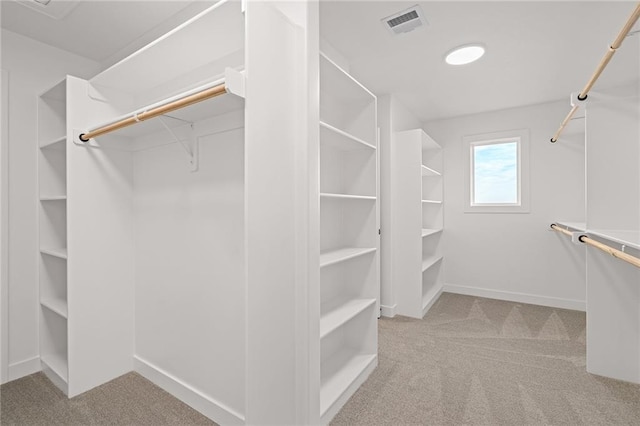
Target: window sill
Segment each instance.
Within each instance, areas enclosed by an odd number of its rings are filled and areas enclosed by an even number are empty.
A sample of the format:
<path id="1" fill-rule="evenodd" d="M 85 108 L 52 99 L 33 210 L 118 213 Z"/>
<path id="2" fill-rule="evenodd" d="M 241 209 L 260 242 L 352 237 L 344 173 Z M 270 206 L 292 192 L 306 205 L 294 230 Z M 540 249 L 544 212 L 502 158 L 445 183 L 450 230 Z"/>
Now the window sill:
<path id="1" fill-rule="evenodd" d="M 526 214 L 530 213 L 530 209 L 526 206 L 466 206 L 464 210 L 465 214 L 469 213 L 473 214 L 475 213 L 508 214 Z"/>

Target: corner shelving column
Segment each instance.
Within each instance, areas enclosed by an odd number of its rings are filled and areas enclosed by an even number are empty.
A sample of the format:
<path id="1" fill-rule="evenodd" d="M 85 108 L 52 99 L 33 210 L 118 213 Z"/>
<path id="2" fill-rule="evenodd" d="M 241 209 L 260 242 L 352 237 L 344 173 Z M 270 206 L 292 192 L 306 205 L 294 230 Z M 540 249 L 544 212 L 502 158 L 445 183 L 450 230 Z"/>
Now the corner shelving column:
<path id="1" fill-rule="evenodd" d="M 421 315 L 424 316 L 428 310 L 437 299 L 442 291 L 441 268 L 443 258 L 440 241 L 443 229 L 443 161 L 441 147 L 428 135 L 424 131 L 420 131 L 422 155 L 421 173 L 422 177 L 422 277 L 421 284 L 422 296 Z"/>
<path id="2" fill-rule="evenodd" d="M 43 372 L 60 388 L 68 394 L 67 264 L 67 207 L 66 108 L 66 79 L 38 97 L 38 136 L 39 150 L 38 173 L 39 197 L 39 243 L 40 327 L 40 353 Z"/>
<path id="3" fill-rule="evenodd" d="M 377 365 L 377 298 L 379 294 L 379 240 L 377 152 L 376 97 L 348 74 L 322 54 L 320 60 L 320 235 L 320 298 L 321 302 L 320 339 L 321 364 L 320 421 L 327 424 Z"/>
<path id="4" fill-rule="evenodd" d="M 392 239 L 393 283 L 396 289 L 397 301 L 397 312 L 402 315 L 418 318 L 423 317 L 442 291 L 441 274 L 442 254 L 440 241 L 443 229 L 443 198 L 442 151 L 439 145 L 420 128 L 396 133 L 392 150 L 392 186 L 393 190 L 392 209 L 393 220 L 391 233 Z"/>

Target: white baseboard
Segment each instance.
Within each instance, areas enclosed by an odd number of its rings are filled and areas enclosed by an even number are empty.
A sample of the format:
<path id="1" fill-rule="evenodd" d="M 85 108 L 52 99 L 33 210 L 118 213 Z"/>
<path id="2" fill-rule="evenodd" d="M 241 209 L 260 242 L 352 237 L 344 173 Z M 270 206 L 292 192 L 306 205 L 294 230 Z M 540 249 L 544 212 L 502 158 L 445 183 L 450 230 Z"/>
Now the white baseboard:
<path id="1" fill-rule="evenodd" d="M 42 372 L 44 373 L 51 382 L 61 390 L 62 390 L 65 395 L 69 396 L 69 388 L 67 380 L 62 377 L 48 365 L 45 361 L 41 361 Z"/>
<path id="2" fill-rule="evenodd" d="M 443 292 L 453 293 L 495 299 L 523 303 L 580 311 L 586 312 L 586 301 L 541 296 L 522 293 L 504 291 L 482 288 L 449 284 L 443 285 Z"/>
<path id="3" fill-rule="evenodd" d="M 37 356 L 32 358 L 12 364 L 8 365 L 8 373 L 7 382 L 12 381 L 29 375 L 37 372 L 41 371 L 41 367 L 40 358 Z"/>
<path id="4" fill-rule="evenodd" d="M 443 286 L 440 286 L 440 287 L 428 301 L 424 307 L 423 305 L 422 316 L 423 318 L 430 309 L 439 298 L 443 291 Z"/>
<path id="5" fill-rule="evenodd" d="M 134 370 L 141 375 L 166 391 L 172 395 L 219 424 L 245 424 L 244 415 L 236 412 L 230 408 L 208 396 L 177 378 L 147 361 L 137 356 L 134 356 Z"/>
<path id="6" fill-rule="evenodd" d="M 324 425 L 328 425 L 336 414 L 339 412 L 351 397 L 363 384 L 378 365 L 378 357 L 374 356 L 369 363 L 349 385 L 332 405 L 327 409 L 325 413 L 321 415 L 320 424 Z"/>
<path id="7" fill-rule="evenodd" d="M 395 316 L 396 314 L 396 310 L 397 304 L 392 305 L 394 306 L 388 306 L 380 304 L 381 312 L 382 316 L 391 318 Z"/>

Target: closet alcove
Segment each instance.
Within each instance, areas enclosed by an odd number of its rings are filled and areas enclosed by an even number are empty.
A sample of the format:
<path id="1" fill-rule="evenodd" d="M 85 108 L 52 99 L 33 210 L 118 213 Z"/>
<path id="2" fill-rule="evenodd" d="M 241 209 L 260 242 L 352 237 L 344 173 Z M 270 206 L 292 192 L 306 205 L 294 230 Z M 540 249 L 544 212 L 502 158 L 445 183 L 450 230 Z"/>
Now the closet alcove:
<path id="1" fill-rule="evenodd" d="M 638 165 L 640 160 L 640 131 L 638 127 L 640 120 L 640 92 L 637 84 L 592 92 L 582 106 L 584 118 L 581 122 L 582 132 L 570 131 L 564 138 L 564 143 L 573 144 L 577 135 L 582 136 L 585 149 L 586 187 L 584 217 L 563 219 L 556 222 L 562 229 L 569 231 L 572 241 L 577 244 L 572 250 L 586 250 L 585 268 L 587 327 L 586 333 L 587 351 L 587 372 L 636 383 L 640 382 L 640 324 L 637 319 L 640 314 L 640 268 L 594 247 L 583 247 L 582 236 L 633 257 L 640 258 L 640 177 Z M 638 48 L 638 40 L 629 40 L 624 54 L 633 54 Z"/>
<path id="2" fill-rule="evenodd" d="M 640 284 L 640 126 L 640 82 L 637 77 L 640 73 L 640 65 L 637 60 L 640 49 L 640 42 L 632 30 L 640 15 L 639 3 L 608 47 L 602 59 L 582 90 L 571 97 L 572 108 L 550 141 L 556 143 L 566 127 L 579 128 L 580 132 L 569 132 L 566 142 L 574 142 L 576 133 L 583 136 L 585 156 L 585 204 L 583 217 L 567 218 L 551 225 L 552 229 L 571 238 L 571 242 L 589 247 L 574 250 L 586 250 L 584 265 L 586 292 L 586 369 L 591 373 L 640 384 Z M 606 76 L 619 84 L 600 87 L 595 84 L 616 53 L 631 62 L 636 77 L 630 82 L 615 74 Z M 582 110 L 580 125 L 568 126 L 577 110 Z"/>
<path id="3" fill-rule="evenodd" d="M 41 290 L 41 362 L 46 375 L 71 398 L 130 371 L 138 372 L 220 424 L 286 423 L 328 423 L 377 365 L 377 319 L 379 315 L 379 225 L 376 97 L 318 49 L 316 5 L 298 4 L 291 7 L 223 0 L 89 80 L 69 76 L 39 97 L 40 286 Z M 221 91 L 219 95 L 175 109 L 168 106 L 210 90 Z M 308 178 L 310 168 L 321 171 L 318 180 Z M 316 22 L 301 19 L 307 12 Z"/>

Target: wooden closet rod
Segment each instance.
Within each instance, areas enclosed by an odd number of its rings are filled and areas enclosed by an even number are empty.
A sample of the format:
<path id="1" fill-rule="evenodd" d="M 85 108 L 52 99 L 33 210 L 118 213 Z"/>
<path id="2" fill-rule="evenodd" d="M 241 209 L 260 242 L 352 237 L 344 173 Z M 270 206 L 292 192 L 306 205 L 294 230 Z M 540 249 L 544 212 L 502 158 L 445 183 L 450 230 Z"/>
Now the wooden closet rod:
<path id="1" fill-rule="evenodd" d="M 122 128 L 168 113 L 175 110 L 183 108 L 202 101 L 227 93 L 224 83 L 218 85 L 184 97 L 168 103 L 143 112 L 134 114 L 130 117 L 126 118 L 79 135 L 79 139 L 83 142 L 87 142 L 91 139 L 104 134 L 109 133 Z"/>
<path id="2" fill-rule="evenodd" d="M 557 225 L 552 223 L 551 228 L 566 235 L 570 237 L 572 236 L 572 233 L 565 229 L 561 228 Z"/>
<path id="3" fill-rule="evenodd" d="M 629 263 L 639 268 L 640 268 L 640 258 L 638 258 L 599 242 L 591 238 L 586 235 L 580 235 L 578 238 L 579 241 L 583 243 L 599 249 L 611 255 L 612 256 Z M 566 230 L 559 227 L 555 224 L 551 224 L 551 228 L 568 236 L 572 236 L 572 233 Z"/>
<path id="4" fill-rule="evenodd" d="M 614 41 L 609 47 L 596 69 L 587 83 L 577 97 L 578 101 L 583 101 L 587 99 L 589 91 L 590 91 L 608 64 L 615 53 L 640 17 L 640 3 L 638 3 L 635 9 L 632 13 Z M 554 135 L 550 140 L 551 143 L 556 143 L 560 135 L 577 110 L 579 104 L 575 104 L 572 108 Z"/>

